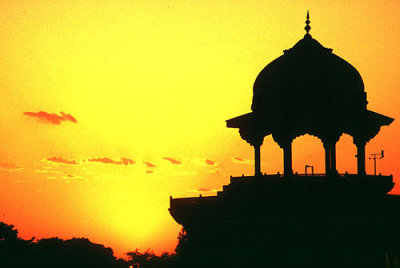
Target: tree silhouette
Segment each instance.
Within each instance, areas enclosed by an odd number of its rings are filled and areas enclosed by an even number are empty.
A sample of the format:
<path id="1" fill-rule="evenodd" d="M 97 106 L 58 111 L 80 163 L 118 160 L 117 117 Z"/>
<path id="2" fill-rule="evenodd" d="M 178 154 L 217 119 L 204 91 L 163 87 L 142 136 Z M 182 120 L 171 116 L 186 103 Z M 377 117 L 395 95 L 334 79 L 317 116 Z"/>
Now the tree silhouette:
<path id="1" fill-rule="evenodd" d="M 153 251 L 149 249 L 142 253 L 136 247 L 135 251 L 131 251 L 125 254 L 128 256 L 128 264 L 135 268 L 144 268 L 167 267 L 175 267 L 175 259 L 173 254 L 165 252 L 163 253 L 159 256 L 155 255 Z"/>
<path id="2" fill-rule="evenodd" d="M 44 267 L 115 267 L 116 258 L 113 256 L 113 252 L 111 248 L 107 248 L 102 245 L 93 243 L 85 238 L 75 238 L 68 240 L 64 240 L 57 238 L 51 238 L 47 239 L 41 239 L 36 244 L 35 253 L 37 263 Z"/>
<path id="3" fill-rule="evenodd" d="M 188 234 L 184 228 L 182 228 L 178 235 L 178 243 L 175 250 L 176 254 L 178 254 L 179 255 L 182 250 L 184 251 L 185 246 L 188 241 Z"/>
<path id="4" fill-rule="evenodd" d="M 55 267 L 53 268 L 82 267 L 119 268 L 128 267 L 128 263 L 121 259 L 117 260 L 114 256 L 111 248 L 104 247 L 103 245 L 94 243 L 85 238 L 73 238 L 68 240 L 64 240 L 56 237 L 54 238 L 41 239 L 34 243 L 34 238 L 28 240 L 24 240 L 18 236 L 18 230 L 12 225 L 0 222 L 0 267 L 4 268 L 13 267 Z"/>
<path id="5" fill-rule="evenodd" d="M 18 240 L 18 232 L 14 227 L 13 225 L 9 225 L 2 222 L 0 222 L 0 244 L 2 244 L 12 242 Z"/>
<path id="6" fill-rule="evenodd" d="M 175 254 L 165 252 L 158 256 L 150 249 L 142 252 L 137 249 L 126 253 L 128 260 L 118 259 L 114 257 L 112 249 L 103 245 L 94 243 L 86 238 L 75 238 L 64 240 L 57 237 L 40 239 L 34 242 L 34 238 L 28 240 L 24 240 L 18 236 L 18 230 L 12 225 L 0 222 L 0 268 L 38 267 L 71 268 L 69 267 L 80 268 L 94 267 L 99 268 L 126 268 L 130 267 L 139 268 L 164 268 L 177 267 L 176 256 Z M 178 245 L 176 251 L 187 250 L 186 246 L 187 240 L 187 233 L 182 229 L 178 236 Z"/>

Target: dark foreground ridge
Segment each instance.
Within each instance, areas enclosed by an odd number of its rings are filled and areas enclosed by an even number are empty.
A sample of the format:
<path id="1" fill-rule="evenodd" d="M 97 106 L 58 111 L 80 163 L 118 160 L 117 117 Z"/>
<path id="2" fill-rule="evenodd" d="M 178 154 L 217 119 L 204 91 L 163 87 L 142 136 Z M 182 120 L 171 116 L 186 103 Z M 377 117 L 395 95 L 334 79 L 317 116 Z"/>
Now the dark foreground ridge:
<path id="1" fill-rule="evenodd" d="M 218 196 L 170 199 L 170 211 L 175 220 L 183 226 L 188 234 L 184 252 L 176 251 L 183 257 L 184 267 L 209 267 L 210 263 L 222 267 L 386 267 L 387 258 L 394 262 L 396 257 L 400 256 L 400 196 L 385 194 L 393 187 L 392 176 L 363 176 L 345 174 L 327 176 L 275 175 L 255 177 L 232 177 L 230 182 Z"/>
<path id="2" fill-rule="evenodd" d="M 175 255 L 170 253 L 164 253 L 159 256 L 155 255 L 150 249 L 140 253 L 138 249 L 126 253 L 127 259 L 118 259 L 114 256 L 111 248 L 92 242 L 86 238 L 74 238 L 65 240 L 55 237 L 36 240 L 33 238 L 29 240 L 24 240 L 18 236 L 18 230 L 11 225 L 0 222 L 0 268 L 45 268 L 49 267 L 54 268 L 137 268 L 159 268 L 176 267 L 175 262 Z"/>

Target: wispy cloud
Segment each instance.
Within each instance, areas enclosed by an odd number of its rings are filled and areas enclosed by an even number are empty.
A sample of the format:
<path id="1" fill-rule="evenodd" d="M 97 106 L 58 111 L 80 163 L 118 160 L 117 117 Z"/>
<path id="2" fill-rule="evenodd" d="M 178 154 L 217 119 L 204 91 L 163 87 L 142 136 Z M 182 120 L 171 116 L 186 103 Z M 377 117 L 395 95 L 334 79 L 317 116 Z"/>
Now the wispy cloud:
<path id="1" fill-rule="evenodd" d="M 46 160 L 54 163 L 69 165 L 76 165 L 77 163 L 77 161 L 75 160 L 70 160 L 65 158 L 59 157 L 51 157 L 46 159 Z"/>
<path id="2" fill-rule="evenodd" d="M 105 164 L 125 165 L 131 165 L 135 163 L 135 161 L 127 158 L 122 158 L 118 161 L 116 161 L 107 157 L 102 157 L 104 158 L 92 158 L 87 160 L 90 162 L 97 162 Z"/>
<path id="3" fill-rule="evenodd" d="M 208 170 L 208 173 L 213 174 L 220 174 L 221 170 L 219 168 L 215 168 L 215 169 Z"/>
<path id="4" fill-rule="evenodd" d="M 199 194 L 213 194 L 217 192 L 217 190 L 215 189 L 206 188 L 201 187 L 201 188 L 196 189 L 198 190 L 189 190 L 189 192 L 191 192 Z"/>
<path id="5" fill-rule="evenodd" d="M 49 180 L 67 180 L 65 181 L 73 180 L 84 179 L 84 177 L 79 175 L 67 174 L 60 174 L 59 176 L 55 175 L 47 176 L 46 179 Z"/>
<path id="6" fill-rule="evenodd" d="M 241 157 L 236 156 L 232 158 L 232 162 L 235 163 L 245 164 L 250 165 L 254 164 L 254 161 L 253 160 L 245 159 Z"/>
<path id="7" fill-rule="evenodd" d="M 182 162 L 178 160 L 168 157 L 163 157 L 163 159 L 168 161 L 173 164 L 179 165 L 183 163 Z"/>
<path id="8" fill-rule="evenodd" d="M 212 190 L 208 188 L 207 188 L 200 188 L 196 191 L 203 192 L 208 192 Z"/>
<path id="9" fill-rule="evenodd" d="M 63 172 L 56 170 L 55 170 L 50 167 L 48 167 L 44 166 L 44 167 L 41 168 L 43 169 L 39 169 L 35 170 L 35 173 L 44 173 L 59 174 Z"/>
<path id="10" fill-rule="evenodd" d="M 130 165 L 135 163 L 135 161 L 131 159 L 125 158 L 121 158 L 121 160 L 122 164 L 126 165 Z"/>
<path id="11" fill-rule="evenodd" d="M 206 166 L 216 166 L 217 164 L 217 162 L 213 160 L 202 158 L 193 158 L 195 159 L 191 159 L 190 162 L 196 165 L 205 167 Z"/>
<path id="12" fill-rule="evenodd" d="M 150 162 L 144 161 L 143 162 L 148 168 L 152 168 L 156 167 L 156 165 Z"/>
<path id="13" fill-rule="evenodd" d="M 69 174 L 64 174 L 66 175 L 62 178 L 65 179 L 84 179 L 82 178 L 84 177 L 75 175 Z"/>
<path id="14" fill-rule="evenodd" d="M 214 161 L 207 159 L 206 158 L 205 162 L 207 165 L 211 165 L 211 166 L 215 165 L 215 161 Z"/>
<path id="15" fill-rule="evenodd" d="M 23 168 L 18 166 L 14 164 L 4 163 L 0 163 L 0 168 L 9 172 L 14 172 L 23 170 Z"/>
<path id="16" fill-rule="evenodd" d="M 24 115 L 38 119 L 38 122 L 49 124 L 53 124 L 58 125 L 62 123 L 63 122 L 68 121 L 73 123 L 77 123 L 77 121 L 72 115 L 61 112 L 60 111 L 60 115 L 59 115 L 55 113 L 49 113 L 42 111 L 38 111 L 40 112 L 24 112 Z"/>

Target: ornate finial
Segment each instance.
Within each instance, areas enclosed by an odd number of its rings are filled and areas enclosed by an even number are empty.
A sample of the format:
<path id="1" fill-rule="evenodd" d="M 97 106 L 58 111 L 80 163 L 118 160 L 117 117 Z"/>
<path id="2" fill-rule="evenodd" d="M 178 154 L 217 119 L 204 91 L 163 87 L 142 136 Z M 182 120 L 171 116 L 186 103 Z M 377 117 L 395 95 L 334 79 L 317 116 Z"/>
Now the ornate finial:
<path id="1" fill-rule="evenodd" d="M 307 13 L 306 19 L 308 19 L 304 22 L 306 23 L 305 29 L 307 34 L 309 34 L 310 28 L 311 30 L 310 22 L 309 17 L 310 19 L 309 12 L 308 10 Z"/>

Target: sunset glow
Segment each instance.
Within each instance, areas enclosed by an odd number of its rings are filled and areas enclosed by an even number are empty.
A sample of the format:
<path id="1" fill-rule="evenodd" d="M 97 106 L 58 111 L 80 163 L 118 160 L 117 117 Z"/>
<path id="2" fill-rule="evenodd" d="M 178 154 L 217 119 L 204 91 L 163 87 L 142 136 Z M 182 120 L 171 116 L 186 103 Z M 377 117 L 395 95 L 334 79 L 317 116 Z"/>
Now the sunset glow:
<path id="1" fill-rule="evenodd" d="M 366 155 L 385 150 L 385 158 L 377 162 L 379 174 L 393 174 L 396 185 L 392 193 L 400 193 L 400 168 L 397 162 L 400 155 L 400 123 L 400 52 L 400 1 L 394 1 L 259 1 L 136 1 L 128 0 L 102 1 L 65 0 L 51 1 L 23 0 L 15 1 L 5 0 L 0 3 L 1 114 L 0 159 L 0 221 L 15 225 L 24 238 L 57 236 L 61 238 L 84 237 L 113 248 L 118 257 L 129 250 L 153 248 L 156 253 L 174 250 L 180 227 L 168 213 L 169 197 L 215 195 L 229 180 L 229 175 L 253 174 L 253 150 L 240 136 L 236 130 L 226 128 L 225 120 L 250 111 L 253 82 L 263 67 L 303 37 L 306 10 L 310 9 L 312 37 L 357 68 L 363 78 L 370 109 L 396 119 L 389 127 L 383 127 L 377 137 L 367 144 Z M 313 165 L 316 173 L 324 172 L 323 144 L 313 136 L 301 136 L 293 141 L 293 170 L 303 174 L 306 164 Z M 261 151 L 262 171 L 269 173 L 283 172 L 282 151 L 271 137 L 266 137 Z M 356 149 L 350 136 L 343 135 L 337 145 L 337 167 L 339 172 L 356 173 Z M 367 159 L 367 173 L 373 173 L 373 162 Z"/>

